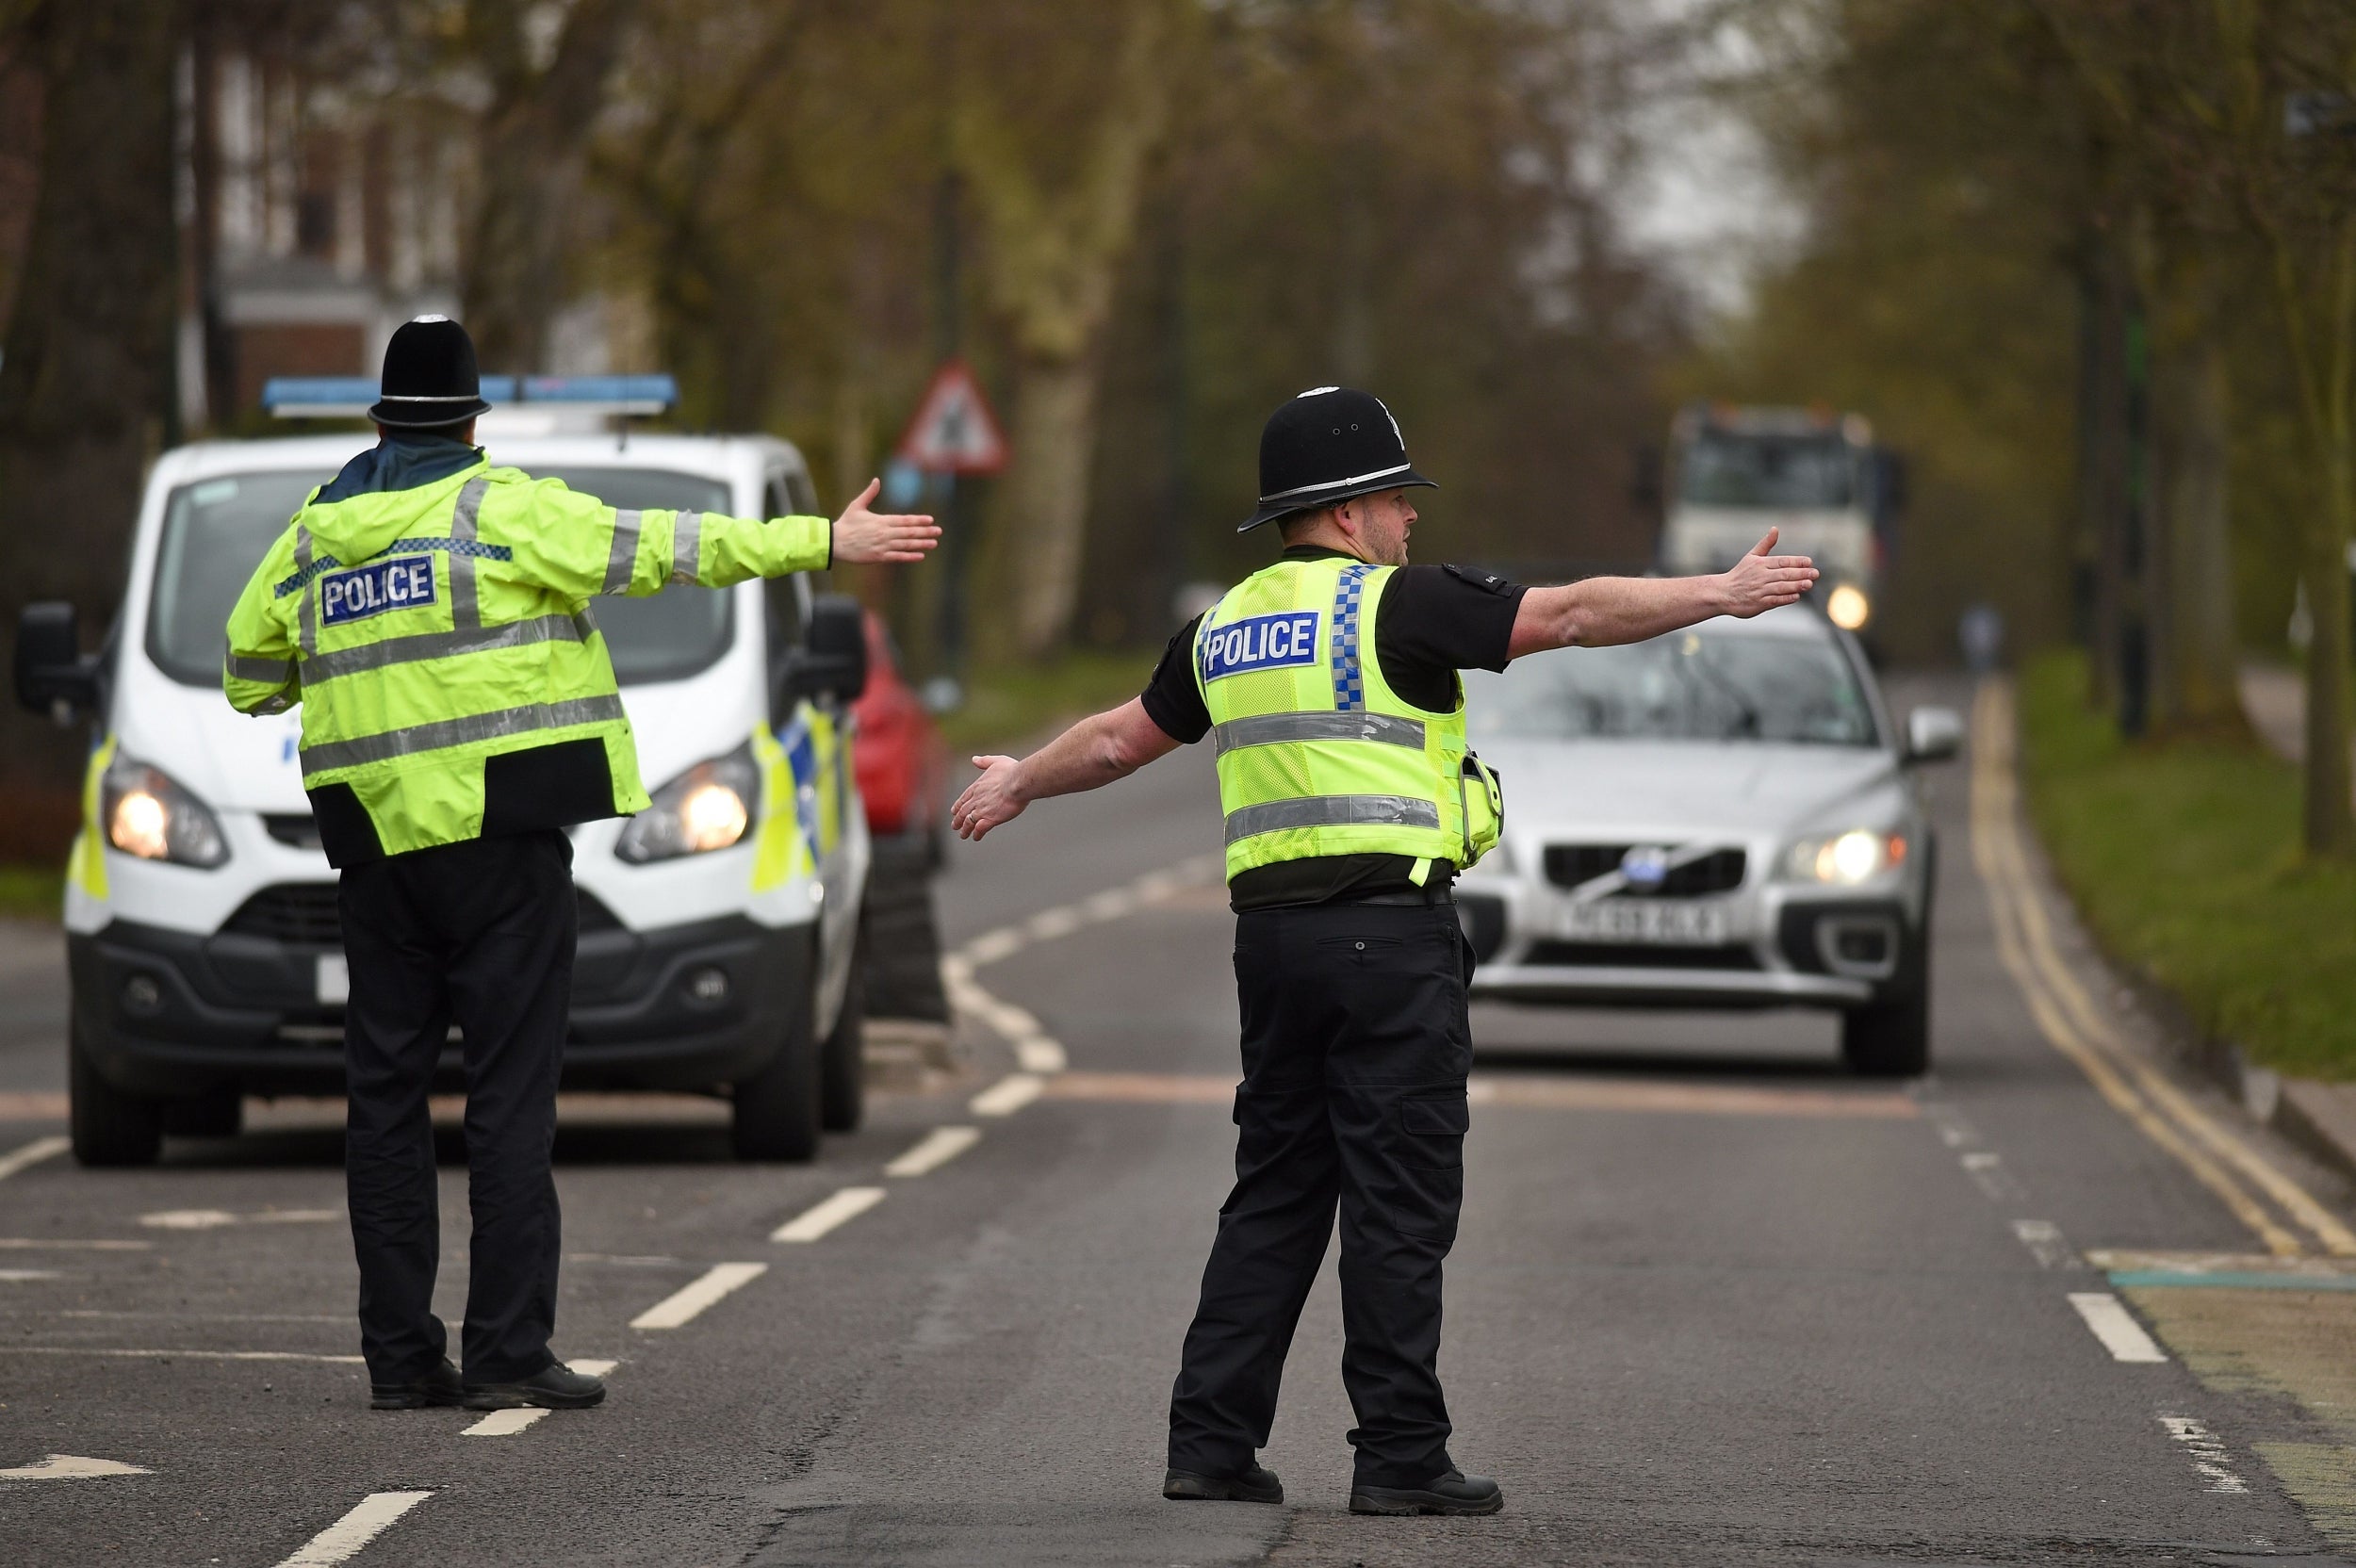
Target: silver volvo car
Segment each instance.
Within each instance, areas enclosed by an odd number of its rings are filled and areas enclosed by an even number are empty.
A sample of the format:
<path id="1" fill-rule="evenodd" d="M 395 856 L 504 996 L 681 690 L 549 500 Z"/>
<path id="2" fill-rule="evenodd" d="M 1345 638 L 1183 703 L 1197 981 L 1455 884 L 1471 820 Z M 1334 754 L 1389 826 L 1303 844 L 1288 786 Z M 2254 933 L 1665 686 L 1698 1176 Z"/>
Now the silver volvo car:
<path id="1" fill-rule="evenodd" d="M 1822 1007 L 1841 1010 L 1842 1053 L 1852 1070 L 1872 1075 L 1918 1074 L 1928 1066 L 1929 914 L 1937 848 L 1909 768 L 1955 752 L 1963 728 L 1954 710 L 1923 707 L 1895 727 L 1857 642 L 1805 603 L 1743 621 L 1718 619 L 1638 645 L 1550 654 L 1464 676 L 1471 743 L 1501 775 L 1509 806 L 1503 841 L 1457 885 L 1458 912 L 1479 960 L 1472 995 L 1518 1003 L 1667 1007 Z"/>

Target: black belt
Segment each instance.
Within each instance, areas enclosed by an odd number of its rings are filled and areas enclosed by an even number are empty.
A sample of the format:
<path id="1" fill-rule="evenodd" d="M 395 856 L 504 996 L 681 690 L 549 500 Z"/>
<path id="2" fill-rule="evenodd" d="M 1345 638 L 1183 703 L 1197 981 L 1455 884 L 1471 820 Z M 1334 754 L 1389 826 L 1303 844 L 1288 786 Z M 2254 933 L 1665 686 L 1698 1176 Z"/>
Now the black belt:
<path id="1" fill-rule="evenodd" d="M 1336 904 L 1388 906 L 1429 906 L 1450 905 L 1454 903 L 1451 887 L 1444 885 L 1418 890 L 1407 890 L 1337 898 L 1329 902 Z"/>

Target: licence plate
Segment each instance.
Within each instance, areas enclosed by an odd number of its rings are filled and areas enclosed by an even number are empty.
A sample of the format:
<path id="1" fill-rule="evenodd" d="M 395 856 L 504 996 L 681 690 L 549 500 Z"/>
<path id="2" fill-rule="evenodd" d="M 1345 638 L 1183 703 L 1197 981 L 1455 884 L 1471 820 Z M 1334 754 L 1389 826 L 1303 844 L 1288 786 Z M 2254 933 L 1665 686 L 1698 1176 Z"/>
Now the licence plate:
<path id="1" fill-rule="evenodd" d="M 321 955 L 317 958 L 316 974 L 316 997 L 320 1004 L 343 1004 L 348 1001 L 350 987 L 348 961 L 342 953 Z"/>
<path id="2" fill-rule="evenodd" d="M 1727 942 L 1731 926 L 1726 906 L 1721 903 L 1675 900 L 1644 900 L 1622 898 L 1570 906 L 1562 912 L 1557 934 L 1566 939 L 1674 945 L 1712 946 Z"/>

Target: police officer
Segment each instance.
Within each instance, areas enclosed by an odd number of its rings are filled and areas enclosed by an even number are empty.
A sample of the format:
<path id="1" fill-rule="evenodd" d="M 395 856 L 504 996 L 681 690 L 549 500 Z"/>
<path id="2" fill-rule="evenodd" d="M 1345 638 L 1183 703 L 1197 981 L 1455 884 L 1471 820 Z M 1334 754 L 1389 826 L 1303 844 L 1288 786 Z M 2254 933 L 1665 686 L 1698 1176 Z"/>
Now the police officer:
<path id="1" fill-rule="evenodd" d="M 1501 669 L 1512 659 L 1549 649 L 1638 642 L 1719 614 L 1749 616 L 1799 598 L 1817 576 L 1806 558 L 1770 555 L 1775 533 L 1724 575 L 1670 580 L 1593 579 L 1562 588 L 1527 588 L 1457 566 L 1409 566 L 1410 489 L 1432 484 L 1411 466 L 1396 421 L 1376 397 L 1330 385 L 1301 394 L 1268 421 L 1260 448 L 1260 505 L 1241 529 L 1277 522 L 1284 551 L 1176 635 L 1139 698 L 1078 724 L 1029 758 L 988 757 L 951 816 L 960 836 L 978 839 L 1038 799 L 1104 785 L 1209 732 L 1216 737 L 1242 1023 L 1236 1182 L 1223 1207 L 1172 1396 L 1166 1497 L 1281 1502 L 1282 1485 L 1254 1457 L 1269 1434 L 1285 1351 L 1340 1212 L 1345 1383 L 1356 1416 L 1352 1512 L 1481 1514 L 1503 1506 L 1497 1482 L 1457 1469 L 1437 1368 L 1443 1262 L 1457 1232 L 1470 1055 L 1465 988 L 1473 961 L 1452 909 L 1451 878 L 1497 840 L 1503 802 L 1495 778 L 1466 748 L 1461 668 Z"/>
<path id="2" fill-rule="evenodd" d="M 345 1033 L 349 1208 L 359 1271 L 361 1340 L 376 1409 L 596 1405 L 605 1388 L 551 1357 L 560 1216 L 549 1159 L 577 925 L 566 825 L 646 808 L 630 723 L 589 602 L 599 594 L 652 595 L 670 582 L 719 586 L 849 562 L 917 562 L 938 537 L 928 517 L 873 514 L 874 484 L 836 521 L 797 515 L 764 522 L 687 511 L 617 511 L 557 482 L 490 466 L 471 439 L 482 401 L 473 344 L 458 322 L 425 315 L 397 329 L 385 352 L 380 400 L 368 412 L 382 438 L 312 495 L 259 565 L 231 614 L 224 691 L 236 708 L 258 715 L 302 705 L 302 771 L 328 859 L 341 871 L 339 906 L 351 977 Z M 431 1310 L 438 1250 L 434 1152 L 426 1094 L 452 1022 L 463 1031 L 472 1238 L 461 1373 L 446 1358 L 446 1328 Z"/>

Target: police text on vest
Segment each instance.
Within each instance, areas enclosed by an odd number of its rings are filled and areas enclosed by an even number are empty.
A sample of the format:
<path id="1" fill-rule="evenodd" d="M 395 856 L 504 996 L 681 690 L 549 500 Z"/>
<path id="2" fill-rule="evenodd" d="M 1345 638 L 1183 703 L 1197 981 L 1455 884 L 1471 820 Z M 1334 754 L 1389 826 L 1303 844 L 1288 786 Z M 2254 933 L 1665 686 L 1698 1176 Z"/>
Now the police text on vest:
<path id="1" fill-rule="evenodd" d="M 1308 665 L 1318 662 L 1320 611 L 1300 611 L 1251 617 L 1204 630 L 1200 646 L 1203 681 L 1271 668 Z"/>
<path id="2" fill-rule="evenodd" d="M 418 555 L 389 558 L 322 577 L 320 580 L 322 622 L 330 626 L 345 624 L 393 610 L 411 608 L 435 602 L 436 593 L 432 556 Z"/>

